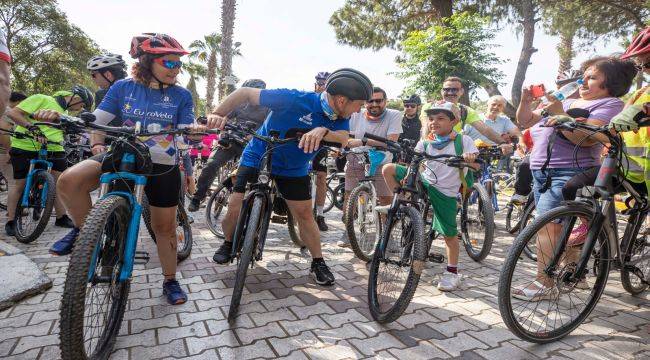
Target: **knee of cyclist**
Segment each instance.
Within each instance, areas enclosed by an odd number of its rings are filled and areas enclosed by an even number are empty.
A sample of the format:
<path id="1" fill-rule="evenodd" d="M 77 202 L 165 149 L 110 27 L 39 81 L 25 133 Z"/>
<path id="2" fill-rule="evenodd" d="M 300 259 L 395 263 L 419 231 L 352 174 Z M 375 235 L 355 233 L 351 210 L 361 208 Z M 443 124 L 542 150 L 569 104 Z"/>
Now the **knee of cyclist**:
<path id="1" fill-rule="evenodd" d="M 393 176 L 394 176 L 395 172 L 395 168 L 394 164 L 387 164 L 382 167 L 382 174 L 384 177 Z"/>
<path id="2" fill-rule="evenodd" d="M 175 222 L 168 222 L 170 223 L 164 222 L 166 223 L 160 223 L 152 224 L 153 229 L 155 234 L 158 236 L 158 235 L 166 237 L 175 237 L 176 235 L 176 226 Z"/>
<path id="3" fill-rule="evenodd" d="M 444 236 L 445 242 L 448 246 L 452 246 L 457 245 L 459 244 L 459 240 L 458 235 L 454 236 Z"/>
<path id="4" fill-rule="evenodd" d="M 71 192 L 78 191 L 80 190 L 80 184 L 77 176 L 74 176 L 67 172 L 63 172 L 59 177 L 56 184 L 57 192 L 67 194 Z"/>

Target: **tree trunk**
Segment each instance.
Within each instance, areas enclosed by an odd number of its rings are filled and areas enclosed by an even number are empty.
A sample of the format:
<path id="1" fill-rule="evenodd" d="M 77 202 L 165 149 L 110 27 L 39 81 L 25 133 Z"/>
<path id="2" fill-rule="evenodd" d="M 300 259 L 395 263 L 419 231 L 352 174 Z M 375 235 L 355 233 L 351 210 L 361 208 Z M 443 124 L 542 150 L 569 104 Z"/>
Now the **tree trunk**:
<path id="1" fill-rule="evenodd" d="M 234 24 L 235 16 L 236 0 L 222 0 L 222 20 L 221 33 L 222 37 L 221 46 L 221 71 L 219 75 L 219 98 L 221 101 L 228 91 L 225 81 L 225 78 L 232 75 L 232 58 L 233 36 Z"/>
<path id="2" fill-rule="evenodd" d="M 521 21 L 523 28 L 523 43 L 521 52 L 511 90 L 512 105 L 516 108 L 519 103 L 521 95 L 521 91 L 532 54 L 538 50 L 533 47 L 536 20 L 535 15 L 536 10 L 532 0 L 521 0 Z"/>
<path id="3" fill-rule="evenodd" d="M 213 106 L 214 95 L 216 90 L 216 76 L 218 67 L 217 60 L 217 55 L 215 51 L 211 51 L 208 61 L 207 68 L 207 74 L 206 97 L 206 110 L 209 114 L 212 110 Z"/>
<path id="4" fill-rule="evenodd" d="M 572 68 L 572 61 L 575 55 L 575 52 L 573 48 L 573 41 L 575 34 L 575 29 L 567 29 L 567 31 L 562 31 L 560 34 L 560 42 L 557 47 L 558 52 L 560 60 L 559 62 L 558 75 L 560 75 Z"/>
<path id="5" fill-rule="evenodd" d="M 186 89 L 191 92 L 192 97 L 195 115 L 196 116 L 198 116 L 197 111 L 198 113 L 198 103 L 199 95 L 197 91 L 196 84 L 196 79 L 194 75 L 190 73 L 190 79 L 187 84 Z"/>
<path id="6" fill-rule="evenodd" d="M 452 0 L 431 0 L 431 7 L 432 7 L 437 10 L 438 14 L 439 14 L 440 18 L 446 18 L 451 17 L 453 13 Z"/>

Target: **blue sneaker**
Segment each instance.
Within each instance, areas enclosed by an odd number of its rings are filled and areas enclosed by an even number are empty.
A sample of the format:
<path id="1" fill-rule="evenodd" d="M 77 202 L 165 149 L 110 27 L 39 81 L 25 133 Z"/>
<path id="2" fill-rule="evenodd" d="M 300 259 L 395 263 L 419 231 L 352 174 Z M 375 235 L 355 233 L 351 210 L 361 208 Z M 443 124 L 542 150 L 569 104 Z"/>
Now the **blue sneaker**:
<path id="1" fill-rule="evenodd" d="M 70 254 L 74 245 L 74 243 L 78 236 L 79 232 L 79 228 L 74 228 L 62 238 L 53 244 L 49 251 L 52 254 L 61 256 Z"/>
<path id="2" fill-rule="evenodd" d="M 180 286 L 176 279 L 171 280 L 165 280 L 163 283 L 163 293 L 167 298 L 168 303 L 172 305 L 177 305 L 185 303 L 187 300 L 187 296 Z"/>

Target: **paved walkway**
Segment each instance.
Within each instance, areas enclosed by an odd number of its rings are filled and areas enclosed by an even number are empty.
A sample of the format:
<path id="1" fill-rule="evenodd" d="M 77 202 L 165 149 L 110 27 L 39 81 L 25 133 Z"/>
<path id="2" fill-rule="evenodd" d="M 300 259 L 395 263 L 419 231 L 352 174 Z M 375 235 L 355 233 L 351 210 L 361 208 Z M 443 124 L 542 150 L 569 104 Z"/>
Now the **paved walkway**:
<path id="1" fill-rule="evenodd" d="M 167 306 L 161 292 L 161 271 L 150 239 L 143 235 L 139 245 L 152 253 L 152 261 L 145 267 L 139 266 L 135 272 L 129 297 L 129 304 L 112 359 L 154 359 L 158 358 L 235 359 L 288 357 L 294 359 L 380 358 L 419 359 L 441 358 L 494 359 L 578 358 L 583 359 L 650 359 L 650 296 L 632 297 L 623 291 L 617 273 L 613 272 L 602 299 L 588 321 L 563 340 L 543 346 L 520 341 L 506 329 L 499 314 L 496 297 L 498 275 L 506 249 L 512 238 L 501 231 L 490 256 L 481 264 L 475 263 L 461 252 L 461 270 L 467 277 L 462 290 L 451 293 L 440 293 L 434 284 L 442 270 L 442 264 L 426 269 L 415 297 L 404 315 L 394 323 L 383 326 L 372 321 L 367 308 L 367 272 L 364 264 L 355 258 L 350 250 L 338 248 L 335 244 L 342 232 L 339 211 L 328 213 L 329 230 L 323 238 L 326 259 L 337 277 L 337 285 L 331 288 L 318 287 L 307 275 L 309 263 L 291 244 L 285 228 L 275 224 L 271 227 L 264 260 L 249 274 L 238 321 L 231 327 L 226 320 L 235 266 L 218 266 L 210 260 L 219 243 L 203 223 L 203 215 L 197 212 L 194 234 L 194 246 L 191 257 L 179 266 L 179 280 L 189 295 L 189 302 L 179 306 Z M 68 258 L 48 256 L 47 247 L 65 232 L 51 224 L 44 235 L 33 244 L 23 245 L 10 238 L 8 242 L 23 249 L 53 280 L 54 286 L 45 293 L 22 301 L 17 305 L 0 313 L 0 359 L 58 359 L 59 306 Z M 497 216 L 497 228 L 503 229 L 503 213 Z"/>

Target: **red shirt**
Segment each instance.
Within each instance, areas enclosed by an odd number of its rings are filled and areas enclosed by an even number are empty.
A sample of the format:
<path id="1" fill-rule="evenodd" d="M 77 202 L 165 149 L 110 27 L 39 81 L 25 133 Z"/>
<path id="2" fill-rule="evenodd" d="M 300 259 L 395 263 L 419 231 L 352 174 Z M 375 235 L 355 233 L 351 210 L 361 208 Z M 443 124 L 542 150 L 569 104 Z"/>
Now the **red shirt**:
<path id="1" fill-rule="evenodd" d="M 0 60 L 2 60 L 8 63 L 11 63 L 11 58 L 6 42 L 6 38 L 1 28 L 0 31 Z"/>

